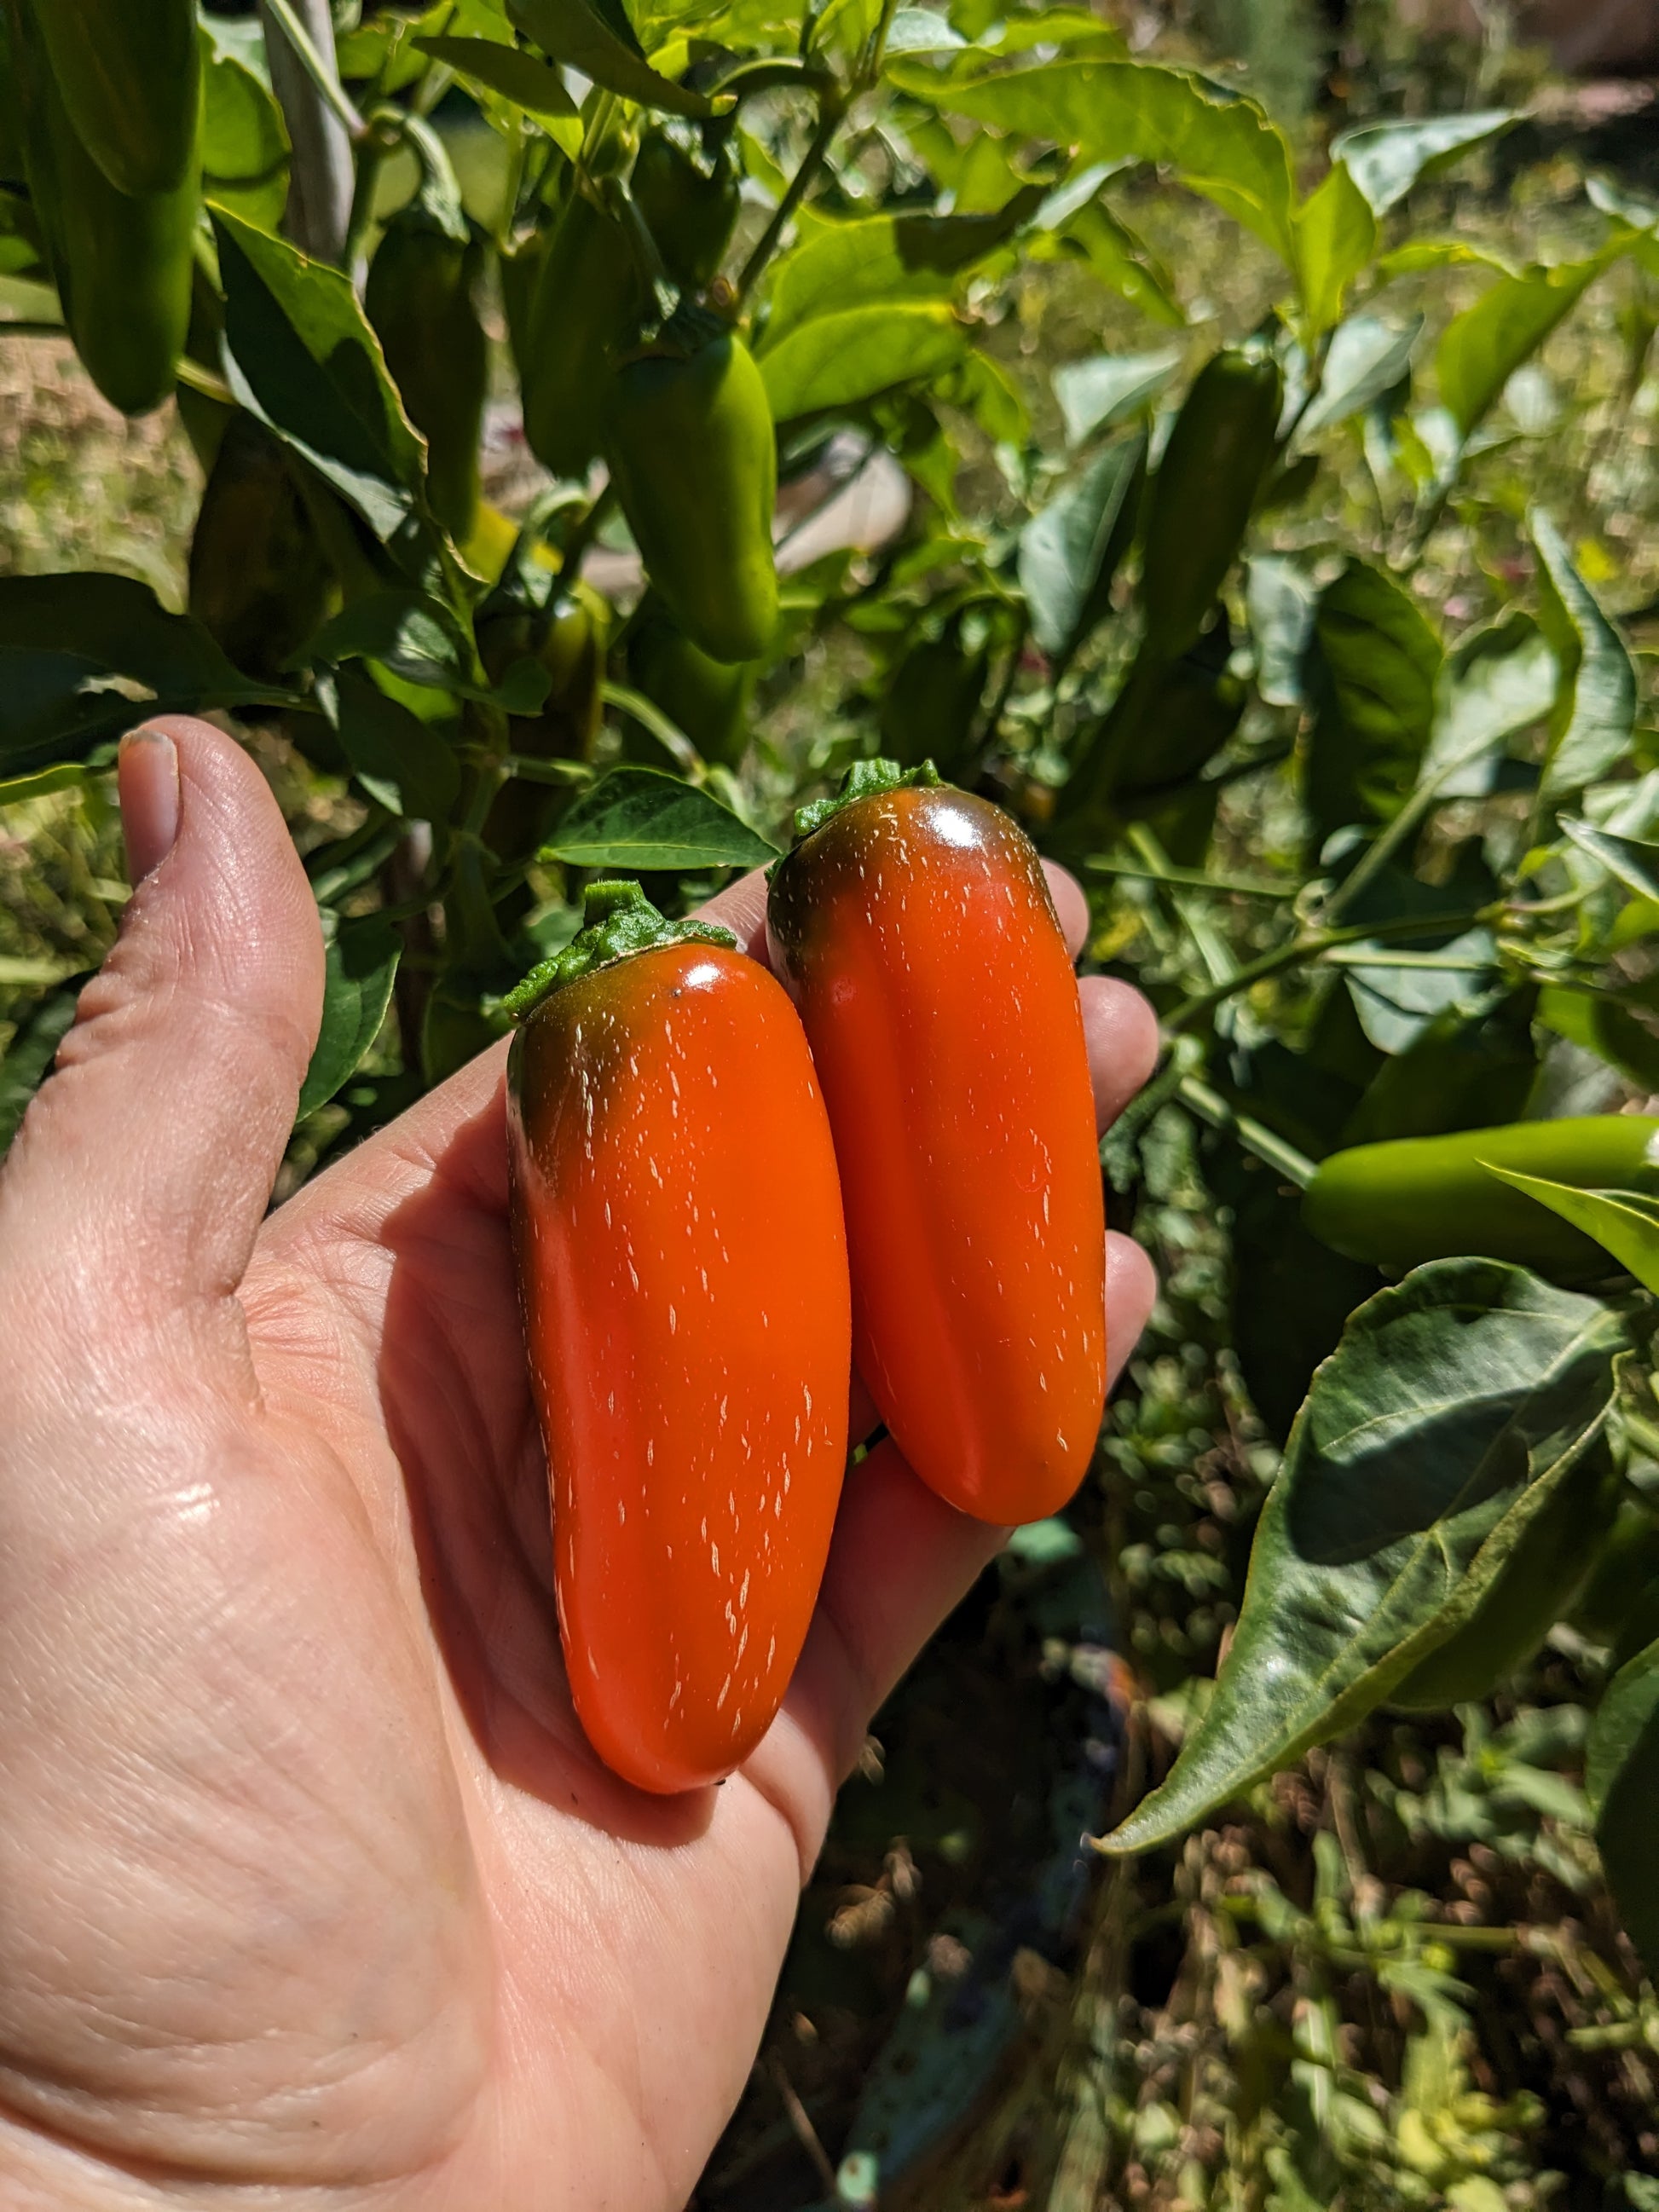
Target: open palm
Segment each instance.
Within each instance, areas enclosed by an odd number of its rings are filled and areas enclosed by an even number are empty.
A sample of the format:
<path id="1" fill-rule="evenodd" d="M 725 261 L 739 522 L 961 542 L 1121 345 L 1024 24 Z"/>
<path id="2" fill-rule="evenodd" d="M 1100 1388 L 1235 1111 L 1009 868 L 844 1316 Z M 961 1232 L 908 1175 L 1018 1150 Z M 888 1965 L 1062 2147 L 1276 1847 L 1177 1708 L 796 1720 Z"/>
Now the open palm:
<path id="1" fill-rule="evenodd" d="M 242 2203 L 467 2208 L 674 2208 L 684 2202 L 751 2064 L 805 1875 L 873 1709 L 997 1541 L 936 1501 L 883 1445 L 849 1479 L 819 1609 L 783 1716 L 739 1775 L 722 1788 L 665 1800 L 635 1792 L 599 1765 L 574 1721 L 557 1643 L 544 1467 L 520 1341 L 507 1232 L 502 1052 L 489 1053 L 266 1218 L 264 1213 L 320 1008 L 321 958 L 310 894 L 276 807 L 246 757 L 204 725 L 171 721 L 125 750 L 121 789 L 138 893 L 0 1181 L 0 2205 Z M 1123 988 L 1083 986 L 1103 1117 L 1146 1076 L 1155 1044 L 1151 1014 Z M 1113 1366 L 1133 1345 L 1152 1293 L 1137 1248 L 1112 1239 L 1108 1297 Z M 716 904 L 745 943 L 756 938 L 761 894 L 751 878 Z"/>

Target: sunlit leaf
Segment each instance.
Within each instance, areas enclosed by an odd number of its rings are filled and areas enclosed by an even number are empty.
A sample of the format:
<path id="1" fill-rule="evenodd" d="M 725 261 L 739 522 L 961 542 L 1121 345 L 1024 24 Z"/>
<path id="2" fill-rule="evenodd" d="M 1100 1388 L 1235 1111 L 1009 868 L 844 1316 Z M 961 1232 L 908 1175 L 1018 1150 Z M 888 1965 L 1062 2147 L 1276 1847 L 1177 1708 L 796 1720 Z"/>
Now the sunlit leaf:
<path id="1" fill-rule="evenodd" d="M 1064 365 L 1054 371 L 1053 386 L 1065 420 L 1067 444 L 1077 445 L 1148 407 L 1167 384 L 1182 361 L 1181 350 L 1172 348 L 1154 352 L 1123 355 L 1100 355 Z"/>
<path id="2" fill-rule="evenodd" d="M 759 362 L 775 420 L 783 422 L 864 401 L 901 384 L 939 374 L 957 361 L 966 346 L 966 332 L 947 307 L 910 304 L 891 307 L 872 304 L 842 313 L 824 313 L 797 325 L 777 343 L 763 353 Z"/>
<path id="3" fill-rule="evenodd" d="M 1439 173 L 1476 148 L 1506 131 L 1521 118 L 1512 111 L 1487 110 L 1459 115 L 1364 125 L 1338 135 L 1331 143 L 1332 159 L 1344 163 L 1376 215 L 1382 216 L 1396 204 L 1417 182 Z"/>
<path id="4" fill-rule="evenodd" d="M 759 866 L 777 858 L 777 849 L 706 793 L 664 773 L 644 768 L 623 768 L 611 771 L 571 806 L 548 849 L 551 855 L 574 866 L 644 871 Z"/>
<path id="5" fill-rule="evenodd" d="M 1619 632 L 1577 568 L 1561 534 L 1542 508 L 1534 508 L 1528 519 L 1530 533 L 1540 558 L 1540 622 L 1560 666 L 1562 681 L 1552 722 L 1550 747 L 1540 794 L 1549 805 L 1569 801 L 1627 757 L 1639 702 L 1635 666 Z"/>

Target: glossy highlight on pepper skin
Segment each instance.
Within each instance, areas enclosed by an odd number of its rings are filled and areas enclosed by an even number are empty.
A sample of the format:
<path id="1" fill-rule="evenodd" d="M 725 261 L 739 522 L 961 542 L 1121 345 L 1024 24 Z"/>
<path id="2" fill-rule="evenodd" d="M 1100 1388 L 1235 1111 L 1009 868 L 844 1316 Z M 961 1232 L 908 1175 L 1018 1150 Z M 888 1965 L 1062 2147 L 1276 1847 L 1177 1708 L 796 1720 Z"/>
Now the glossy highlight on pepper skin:
<path id="1" fill-rule="evenodd" d="M 846 1458 L 850 1327 L 846 1244 L 830 1133 L 805 1039 L 783 991 L 757 962 L 716 946 L 682 943 L 640 952 L 556 989 L 526 1020 L 515 1042 L 509 1091 L 515 1241 L 533 1389 L 550 1466 L 556 1595 L 572 1692 L 587 1738 L 613 1771 L 653 1792 L 681 1791 L 718 1780 L 742 1762 L 775 1718 L 806 1635 L 827 1557 Z"/>
<path id="2" fill-rule="evenodd" d="M 950 1504 L 989 1522 L 1016 1523 L 1050 1515 L 1073 1493 L 1088 1465 L 1101 1419 L 1105 1383 L 1103 1205 L 1090 1073 L 1076 981 L 1036 852 L 1001 809 L 946 787 L 895 790 L 848 804 L 799 845 L 774 876 L 768 915 L 775 964 L 796 1000 L 823 1089 L 840 1165 L 853 1275 L 854 1357 L 890 1431 L 916 1473 Z"/>

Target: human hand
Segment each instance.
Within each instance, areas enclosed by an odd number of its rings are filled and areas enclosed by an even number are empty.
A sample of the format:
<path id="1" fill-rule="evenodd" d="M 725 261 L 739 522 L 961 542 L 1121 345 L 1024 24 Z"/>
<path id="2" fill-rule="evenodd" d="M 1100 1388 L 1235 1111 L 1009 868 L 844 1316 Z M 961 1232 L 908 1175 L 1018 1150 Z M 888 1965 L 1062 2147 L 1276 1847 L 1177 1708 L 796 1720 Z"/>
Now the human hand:
<path id="1" fill-rule="evenodd" d="M 202 723 L 170 719 L 128 740 L 119 775 L 135 896 L 0 1177 L 0 2206 L 76 2208 L 260 2205 L 673 2212 L 685 2199 L 751 2065 L 805 1877 L 873 1711 L 1000 1540 L 941 1504 L 883 1446 L 849 1476 L 817 1617 L 782 1716 L 728 1785 L 670 1800 L 635 1793 L 599 1765 L 574 1723 L 558 1650 L 544 1474 L 520 1342 L 507 1218 L 503 1047 L 486 1054 L 265 1217 L 321 1008 L 322 953 L 310 891 L 273 799 L 240 749 Z M 1145 1080 L 1157 1050 L 1152 1012 L 1127 987 L 1095 978 L 1080 986 L 1103 1125 Z M 1109 1345 L 1115 1373 L 1145 1322 L 1154 1286 L 1138 1247 L 1109 1238 Z M 748 878 L 711 908 L 760 956 L 763 886 Z M 1075 951 L 1085 921 L 1081 892 L 1056 876 L 1058 908 Z"/>

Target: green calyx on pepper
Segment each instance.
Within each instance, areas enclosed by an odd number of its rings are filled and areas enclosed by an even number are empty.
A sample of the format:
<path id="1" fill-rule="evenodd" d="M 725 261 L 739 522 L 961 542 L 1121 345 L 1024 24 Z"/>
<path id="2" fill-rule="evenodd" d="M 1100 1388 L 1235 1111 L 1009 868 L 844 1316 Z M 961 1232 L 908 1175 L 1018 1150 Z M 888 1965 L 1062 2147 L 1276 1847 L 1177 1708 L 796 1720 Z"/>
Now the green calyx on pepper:
<path id="1" fill-rule="evenodd" d="M 672 921 L 663 915 L 633 879 L 603 879 L 589 884 L 585 894 L 583 927 L 568 946 L 543 963 L 500 1001 L 500 1011 L 519 1024 L 551 993 L 634 954 L 672 945 L 696 942 L 733 951 L 737 941 L 732 933 L 717 925 L 695 921 Z"/>
<path id="2" fill-rule="evenodd" d="M 896 790 L 938 787 L 944 781 L 931 759 L 907 769 L 891 759 L 878 757 L 854 762 L 845 772 L 838 792 L 797 809 L 793 819 L 794 842 L 798 845 L 850 805 Z"/>
<path id="3" fill-rule="evenodd" d="M 715 661 L 740 662 L 761 657 L 776 629 L 779 605 L 771 535 L 776 484 L 776 445 L 770 409 L 761 373 L 736 331 L 701 310 L 681 308 L 647 348 L 623 362 L 610 385 L 605 414 L 605 449 L 617 491 L 655 590 L 686 635 Z"/>
<path id="4" fill-rule="evenodd" d="M 363 305 L 411 422 L 427 441 L 428 492 L 436 518 L 456 542 L 465 542 L 472 529 L 480 495 L 479 447 L 489 377 L 488 343 L 479 312 L 487 251 L 484 235 L 465 215 L 450 162 L 435 135 L 420 118 L 404 117 L 398 127 L 422 164 L 422 182 L 413 200 L 389 219 L 369 268 Z"/>

